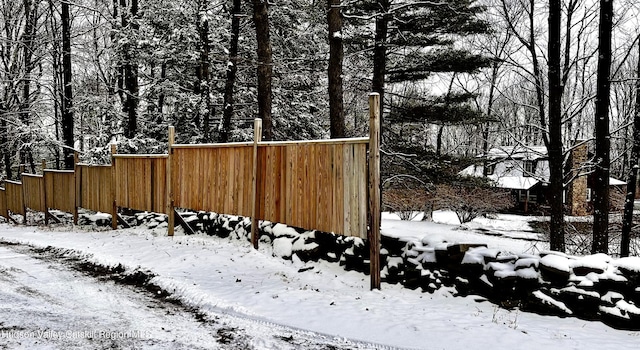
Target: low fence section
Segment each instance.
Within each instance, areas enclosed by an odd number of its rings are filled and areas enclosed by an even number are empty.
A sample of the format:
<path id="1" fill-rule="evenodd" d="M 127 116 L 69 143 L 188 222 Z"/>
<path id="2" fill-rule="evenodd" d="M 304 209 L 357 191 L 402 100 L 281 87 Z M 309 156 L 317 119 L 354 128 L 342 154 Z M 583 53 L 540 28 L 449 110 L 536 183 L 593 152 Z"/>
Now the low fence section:
<path id="1" fill-rule="evenodd" d="M 260 143 L 258 151 L 258 218 L 304 228 L 312 228 L 327 232 L 332 232 L 343 235 L 366 238 L 367 208 L 367 151 L 368 139 L 356 139 L 302 142 L 278 142 Z"/>
<path id="2" fill-rule="evenodd" d="M 182 208 L 245 216 L 252 216 L 251 184 L 252 180 L 252 143 L 192 145 L 184 145 L 176 144 L 171 146 L 172 151 L 171 160 L 171 177 L 173 193 L 173 206 Z"/>
<path id="3" fill-rule="evenodd" d="M 46 212 L 46 199 L 44 183 L 44 177 L 41 175 L 26 174 L 22 174 L 21 181 L 22 179 L 22 185 L 24 200 L 24 207 L 32 210 L 42 212 Z"/>
<path id="4" fill-rule="evenodd" d="M 113 167 L 115 194 L 115 200 L 118 206 L 137 210 L 164 213 L 166 208 L 166 169 L 167 155 L 125 155 L 113 154 Z"/>
<path id="5" fill-rule="evenodd" d="M 76 181 L 75 172 L 71 170 L 50 170 L 46 169 L 44 172 L 45 194 L 46 198 L 46 208 L 72 213 L 76 212 Z"/>
<path id="6" fill-rule="evenodd" d="M 16 214 L 25 215 L 25 209 L 23 192 L 22 187 L 22 183 L 13 181 L 5 181 L 6 199 L 7 205 L 7 209 L 12 212 Z"/>

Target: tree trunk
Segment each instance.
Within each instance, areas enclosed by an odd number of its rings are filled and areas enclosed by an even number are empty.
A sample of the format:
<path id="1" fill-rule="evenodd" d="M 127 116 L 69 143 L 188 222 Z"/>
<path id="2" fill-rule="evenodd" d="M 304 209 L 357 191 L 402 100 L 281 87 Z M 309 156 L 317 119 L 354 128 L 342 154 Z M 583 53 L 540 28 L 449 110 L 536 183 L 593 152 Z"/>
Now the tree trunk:
<path id="1" fill-rule="evenodd" d="M 238 59 L 238 51 L 241 11 L 241 0 L 233 0 L 233 4 L 231 28 L 231 33 L 229 55 L 229 61 L 227 65 L 226 79 L 223 103 L 223 118 L 222 129 L 220 135 L 220 142 L 226 143 L 229 139 L 229 135 L 231 127 L 231 121 L 234 111 L 234 91 L 236 79 Z"/>
<path id="2" fill-rule="evenodd" d="M 158 99 L 158 111 L 161 117 L 163 115 L 165 96 L 163 89 L 159 94 Z M 164 82 L 166 78 L 166 70 L 167 66 L 166 62 L 163 61 L 161 65 L 160 79 L 163 83 Z"/>
<path id="3" fill-rule="evenodd" d="M 595 107 L 595 158 L 594 183 L 592 188 L 594 207 L 594 217 L 592 253 L 608 253 L 609 195 L 610 149 L 609 112 L 611 52 L 611 45 L 613 10 L 612 0 L 600 0 L 599 42 L 597 77 L 597 87 Z"/>
<path id="4" fill-rule="evenodd" d="M 69 3 L 63 0 L 61 17 L 62 23 L 62 38 L 63 60 L 63 89 L 62 112 L 62 127 L 64 146 L 64 164 L 66 169 L 73 169 L 74 165 L 74 121 L 73 102 L 72 79 L 71 46 L 70 20 Z"/>
<path id="5" fill-rule="evenodd" d="M 23 124 L 27 126 L 31 124 L 31 74 L 34 68 L 33 56 L 34 46 L 34 40 L 37 17 L 37 7 L 33 7 L 32 0 L 24 0 L 23 3 L 26 19 L 24 33 L 22 37 L 23 44 L 24 72 L 24 76 L 22 80 L 22 92 L 19 115 Z M 22 164 L 29 163 L 31 172 L 35 174 L 35 163 L 32 161 L 33 157 L 30 145 L 30 140 L 23 138 L 22 147 L 20 150 L 20 159 Z"/>
<path id="6" fill-rule="evenodd" d="M 199 82 L 200 104 L 199 113 L 202 117 L 203 135 L 204 142 L 210 142 L 210 117 L 212 113 L 212 108 L 210 92 L 211 77 L 210 70 L 210 52 L 209 29 L 209 22 L 206 15 L 206 7 L 207 1 L 201 1 L 199 10 L 198 27 L 200 52 L 199 73 Z"/>
<path id="7" fill-rule="evenodd" d="M 381 12 L 376 16 L 375 29 L 375 33 L 373 55 L 373 66 L 372 91 L 380 94 L 380 134 L 381 142 L 384 143 L 384 94 L 385 86 L 386 64 L 386 56 L 388 29 L 389 22 L 388 13 L 390 6 L 390 0 L 380 0 L 378 4 Z"/>
<path id="8" fill-rule="evenodd" d="M 257 49 L 258 64 L 257 69 L 258 97 L 258 116 L 262 119 L 263 129 L 263 140 L 269 140 L 273 139 L 272 121 L 272 71 L 273 67 L 272 52 L 269 29 L 268 4 L 267 0 L 253 0 L 253 19 L 256 27 Z"/>
<path id="9" fill-rule="evenodd" d="M 551 210 L 550 227 L 550 250 L 565 252 L 564 231 L 563 190 L 563 165 L 562 134 L 562 117 L 561 104 L 563 92 L 560 69 L 561 59 L 561 0 L 551 0 L 549 6 L 548 78 L 549 82 L 549 141 L 547 147 L 549 156 L 550 184 L 550 206 Z"/>
<path id="10" fill-rule="evenodd" d="M 341 138 L 345 137 L 345 126 L 343 102 L 343 89 L 342 74 L 343 52 L 342 29 L 341 0 L 328 0 L 328 9 L 327 16 L 330 54 L 329 52 L 328 79 L 330 122 L 330 138 Z"/>
<path id="11" fill-rule="evenodd" d="M 0 144 L 2 147 L 2 157 L 4 162 L 6 177 L 7 179 L 11 179 L 13 174 L 12 175 L 11 162 L 11 157 L 8 144 L 8 133 L 9 131 L 7 126 L 6 111 L 4 104 L 2 100 L 0 100 Z"/>
<path id="12" fill-rule="evenodd" d="M 138 73 L 137 61 L 133 52 L 134 46 L 129 39 L 123 47 L 123 54 L 124 86 L 126 94 L 123 110 L 127 115 L 128 119 L 125 135 L 128 138 L 133 138 L 137 135 L 138 100 L 139 96 Z M 130 28 L 134 38 L 138 32 L 139 26 L 136 19 L 138 11 L 138 0 L 131 0 L 129 15 L 123 10 L 121 11 L 123 28 Z M 126 0 L 121 0 L 120 3 L 122 10 L 126 7 Z"/>
<path id="13" fill-rule="evenodd" d="M 628 257 L 630 253 L 630 237 L 633 224 L 633 214 L 635 198 L 640 156 L 640 58 L 637 65 L 636 93 L 633 129 L 633 143 L 632 150 L 629 162 L 629 173 L 627 183 L 627 191 L 624 210 L 622 227 L 620 257 Z M 640 54 L 640 41 L 638 47 Z"/>

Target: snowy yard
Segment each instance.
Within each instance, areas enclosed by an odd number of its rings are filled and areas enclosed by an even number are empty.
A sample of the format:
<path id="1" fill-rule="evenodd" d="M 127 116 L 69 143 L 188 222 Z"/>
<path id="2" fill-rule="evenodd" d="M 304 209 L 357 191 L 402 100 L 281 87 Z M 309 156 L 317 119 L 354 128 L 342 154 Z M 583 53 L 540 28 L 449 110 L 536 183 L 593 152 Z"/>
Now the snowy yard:
<path id="1" fill-rule="evenodd" d="M 383 283 L 382 290 L 369 291 L 369 277 L 354 271 L 346 272 L 338 263 L 289 261 L 272 257 L 271 246 L 264 245 L 254 251 L 248 242 L 204 236 L 166 236 L 166 229 L 124 229 L 113 231 L 88 231 L 90 227 L 55 226 L 51 228 L 15 226 L 0 223 L 0 270 L 23 268 L 11 261 L 28 250 L 23 245 L 39 248 L 49 247 L 46 254 L 111 267 L 121 264 L 127 275 L 142 271 L 155 275 L 150 282 L 168 292 L 176 299 L 211 322 L 225 315 L 222 322 L 244 331 L 243 346 L 256 349 L 273 348 L 307 348 L 309 344 L 325 343 L 326 347 L 359 348 L 474 349 L 635 349 L 640 339 L 640 333 L 613 329 L 599 322 L 591 322 L 573 318 L 560 318 L 500 309 L 479 297 L 453 297 L 445 287 L 432 294 Z M 519 217 L 501 216 L 494 220 L 482 219 L 460 227 L 448 213 L 435 213 L 434 219 L 445 223 L 395 221 L 392 215 L 384 215 L 382 233 L 394 236 L 441 237 L 451 242 L 486 243 L 491 247 L 516 253 L 545 248 L 527 224 Z M 4 290 L 0 297 L 3 320 L 0 324 L 0 333 L 6 338 L 13 326 L 27 324 L 35 331 L 53 330 L 79 332 L 89 330 L 95 321 L 87 313 L 101 314 L 102 308 L 61 306 L 53 301 L 65 298 L 57 289 L 61 285 L 82 285 L 89 278 L 72 273 L 52 271 L 43 293 L 48 293 L 60 317 L 29 317 L 19 311 L 25 309 L 50 312 L 46 305 L 31 306 L 25 298 L 13 304 L 7 296 L 16 296 L 20 291 Z M 213 325 L 195 323 L 193 331 L 181 323 L 173 332 L 166 332 L 151 319 L 144 319 L 129 331 L 145 329 L 149 337 L 166 342 L 173 336 L 181 344 L 190 344 L 183 338 L 195 336 L 201 346 L 227 348 L 207 332 Z M 105 300 L 105 308 L 114 308 L 123 303 L 117 312 L 137 318 L 138 312 L 133 301 Z M 57 343 L 42 340 L 22 343 L 9 342 L 10 347 L 55 347 Z M 98 301 L 101 295 L 92 287 L 87 287 L 87 306 Z M 109 317 L 104 326 L 115 331 L 127 331 L 126 327 Z M 21 286 L 31 288 L 28 276 L 21 276 Z M 140 347 L 151 347 L 151 341 L 134 344 Z M 115 287 L 105 284 L 106 294 Z M 35 260 L 25 257 L 31 265 Z M 296 343 L 300 337 L 307 340 Z"/>

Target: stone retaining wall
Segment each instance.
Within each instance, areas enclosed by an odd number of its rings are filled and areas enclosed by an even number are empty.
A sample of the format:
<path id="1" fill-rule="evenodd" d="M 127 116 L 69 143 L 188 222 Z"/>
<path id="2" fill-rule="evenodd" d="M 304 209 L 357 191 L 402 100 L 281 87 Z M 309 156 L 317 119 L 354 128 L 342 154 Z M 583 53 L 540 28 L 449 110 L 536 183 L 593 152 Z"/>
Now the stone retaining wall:
<path id="1" fill-rule="evenodd" d="M 406 238 L 399 239 L 382 235 L 381 268 L 382 280 L 388 283 L 401 284 L 410 289 L 432 292 L 444 286 L 454 290 L 456 295 L 480 295 L 505 308 L 517 308 L 542 314 L 566 317 L 577 317 L 588 320 L 599 320 L 615 328 L 640 330 L 640 258 L 636 257 L 615 259 L 603 254 L 580 257 L 571 256 L 551 251 L 536 255 L 504 253 L 481 244 L 472 244 L 436 242 Z M 360 238 L 337 236 L 330 233 L 301 230 L 279 224 L 263 222 L 259 230 L 261 244 L 271 244 L 274 256 L 289 260 L 295 256 L 302 261 L 323 260 L 340 263 L 345 269 L 359 271 L 365 274 L 369 272 L 369 248 L 367 243 Z M 186 219 L 194 229 L 211 235 L 249 240 L 250 220 L 237 217 L 200 212 L 185 215 Z M 163 225 L 164 217 L 157 214 L 138 214 L 135 224 L 145 223 L 151 226 Z"/>

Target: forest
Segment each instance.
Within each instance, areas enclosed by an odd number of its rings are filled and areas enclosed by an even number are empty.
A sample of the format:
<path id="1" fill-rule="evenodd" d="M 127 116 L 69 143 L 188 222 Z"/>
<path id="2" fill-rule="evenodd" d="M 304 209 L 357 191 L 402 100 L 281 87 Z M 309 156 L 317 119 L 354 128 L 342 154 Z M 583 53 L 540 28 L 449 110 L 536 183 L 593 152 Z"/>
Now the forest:
<path id="1" fill-rule="evenodd" d="M 179 143 L 207 143 L 251 140 L 253 118 L 262 118 L 264 140 L 297 140 L 364 136 L 368 131 L 367 93 L 381 93 L 383 186 L 388 192 L 386 199 L 396 202 L 425 201 L 443 192 L 442 186 L 468 186 L 456 173 L 492 147 L 503 145 L 546 146 L 549 152 L 551 200 L 551 249 L 564 250 L 562 193 L 570 179 L 567 163 L 571 148 L 578 141 L 594 141 L 592 168 L 600 182 L 611 176 L 628 181 L 635 173 L 640 146 L 635 130 L 640 128 L 640 59 L 639 4 L 629 0 L 432 0 L 281 0 L 277 1 L 205 0 L 0 0 L 0 179 L 17 179 L 20 169 L 35 173 L 43 158 L 49 168 L 71 168 L 75 151 L 85 163 L 105 163 L 109 157 L 109 145 L 116 142 L 120 153 L 166 153 L 168 126 L 175 126 Z M 594 188 L 594 251 L 606 251 L 609 204 L 607 185 Z"/>

